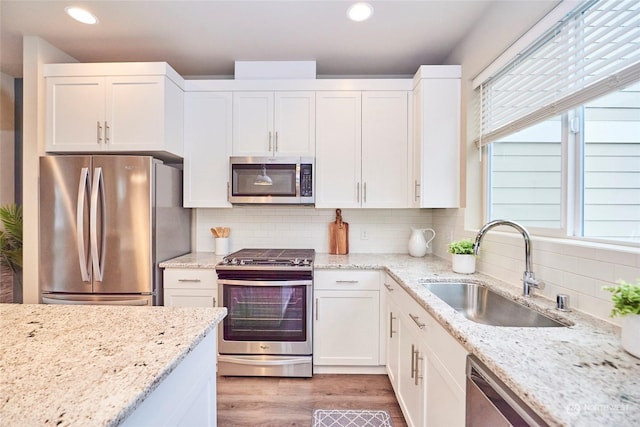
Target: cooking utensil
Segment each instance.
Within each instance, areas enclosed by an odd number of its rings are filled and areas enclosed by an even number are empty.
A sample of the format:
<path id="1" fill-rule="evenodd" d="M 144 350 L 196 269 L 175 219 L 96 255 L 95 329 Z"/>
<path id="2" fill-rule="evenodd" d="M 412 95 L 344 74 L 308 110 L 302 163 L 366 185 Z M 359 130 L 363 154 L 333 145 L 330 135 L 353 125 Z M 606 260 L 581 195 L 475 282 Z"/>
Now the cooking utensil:
<path id="1" fill-rule="evenodd" d="M 336 254 L 340 255 L 344 254 L 348 254 L 349 250 L 348 243 L 348 224 L 342 220 L 341 209 L 336 209 L 336 220 L 329 224 L 329 254 Z"/>

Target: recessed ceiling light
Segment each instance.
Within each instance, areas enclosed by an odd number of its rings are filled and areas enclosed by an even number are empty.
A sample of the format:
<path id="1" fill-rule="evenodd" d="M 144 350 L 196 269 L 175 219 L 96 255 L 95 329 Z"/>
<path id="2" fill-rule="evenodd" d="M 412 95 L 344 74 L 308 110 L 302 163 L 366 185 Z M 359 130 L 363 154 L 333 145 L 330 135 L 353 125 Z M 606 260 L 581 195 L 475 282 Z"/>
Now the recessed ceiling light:
<path id="1" fill-rule="evenodd" d="M 77 7 L 66 7 L 65 9 L 66 13 L 74 19 L 82 23 L 89 24 L 96 24 L 98 21 L 97 17 L 90 12 L 84 9 Z"/>
<path id="2" fill-rule="evenodd" d="M 350 6 L 347 12 L 347 16 L 352 20 L 358 22 L 364 21 L 368 19 L 372 16 L 373 12 L 373 8 L 370 4 L 362 2 L 354 4 Z"/>

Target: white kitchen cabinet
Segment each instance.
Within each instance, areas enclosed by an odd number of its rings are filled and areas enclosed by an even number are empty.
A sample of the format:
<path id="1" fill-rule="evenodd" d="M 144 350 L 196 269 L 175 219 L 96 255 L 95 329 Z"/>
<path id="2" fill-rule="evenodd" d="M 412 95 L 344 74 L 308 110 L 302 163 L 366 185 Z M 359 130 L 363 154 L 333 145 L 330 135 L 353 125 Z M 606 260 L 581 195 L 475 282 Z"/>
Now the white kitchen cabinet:
<path id="1" fill-rule="evenodd" d="M 389 328 L 395 332 L 387 335 L 387 370 L 401 408 L 409 426 L 421 427 L 425 425 L 437 427 L 448 427 L 463 426 L 465 422 L 465 388 L 466 350 L 398 284 L 388 275 L 385 280 L 387 312 L 393 314 L 394 320 L 389 322 Z"/>
<path id="2" fill-rule="evenodd" d="M 345 366 L 379 366 L 380 336 L 380 272 L 376 271 L 333 270 L 329 271 L 316 270 L 314 274 L 314 365 Z"/>
<path id="3" fill-rule="evenodd" d="M 183 90 L 166 75 L 101 75 L 102 66 L 97 65 L 94 76 L 89 64 L 52 64 L 46 66 L 46 151 L 64 153 L 82 152 L 143 153 L 160 153 L 174 158 L 183 156 Z M 76 65 L 81 66 L 82 73 L 74 71 Z"/>
<path id="4" fill-rule="evenodd" d="M 337 91 L 317 93 L 316 206 L 320 208 L 400 208 L 409 207 L 410 162 L 409 155 L 409 94 L 405 91 Z"/>
<path id="5" fill-rule="evenodd" d="M 235 92 L 233 96 L 233 154 L 237 156 L 304 156 L 311 157 L 315 156 L 316 131 L 315 126 L 316 119 L 315 108 L 315 92 L 309 91 L 261 91 L 257 92 Z"/>
<path id="6" fill-rule="evenodd" d="M 232 92 L 186 92 L 185 96 L 184 135 L 184 196 L 183 203 L 184 207 L 208 208 L 231 207 L 228 198 L 229 164 L 228 156 L 232 153 Z"/>
<path id="7" fill-rule="evenodd" d="M 412 190 L 412 207 L 429 208 L 451 208 L 460 207 L 460 157 L 461 73 L 460 66 L 421 66 L 414 79 L 413 99 L 414 103 L 413 171 Z"/>
<path id="8" fill-rule="evenodd" d="M 214 269 L 180 269 L 168 268 L 164 270 L 164 306 L 171 306 L 194 307 L 217 307 L 217 275 Z"/>

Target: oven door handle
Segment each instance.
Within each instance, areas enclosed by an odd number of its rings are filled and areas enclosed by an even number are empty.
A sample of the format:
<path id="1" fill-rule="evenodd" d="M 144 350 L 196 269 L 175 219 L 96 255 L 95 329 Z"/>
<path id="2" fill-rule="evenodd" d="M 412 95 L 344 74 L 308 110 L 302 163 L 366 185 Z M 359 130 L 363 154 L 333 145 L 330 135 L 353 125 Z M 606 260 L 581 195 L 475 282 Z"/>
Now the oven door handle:
<path id="1" fill-rule="evenodd" d="M 274 281 L 248 280 L 240 280 L 218 279 L 218 285 L 243 286 L 247 286 L 274 287 L 281 287 L 304 286 L 312 286 L 312 280 L 296 280 Z"/>
<path id="2" fill-rule="evenodd" d="M 261 359 L 256 359 L 237 357 L 232 356 L 218 355 L 218 362 L 231 362 L 235 364 L 249 365 L 260 366 L 282 366 L 296 364 L 304 364 L 309 363 L 309 356 L 303 357 L 285 357 L 281 359 L 279 358 L 274 360 L 259 358 Z"/>

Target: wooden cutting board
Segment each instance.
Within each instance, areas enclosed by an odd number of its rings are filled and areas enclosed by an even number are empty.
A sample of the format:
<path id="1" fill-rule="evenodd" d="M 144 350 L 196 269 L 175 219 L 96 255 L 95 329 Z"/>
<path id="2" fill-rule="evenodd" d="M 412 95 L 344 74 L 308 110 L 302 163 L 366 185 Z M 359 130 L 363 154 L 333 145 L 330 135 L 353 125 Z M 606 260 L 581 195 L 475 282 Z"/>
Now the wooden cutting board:
<path id="1" fill-rule="evenodd" d="M 348 243 L 348 238 L 349 234 L 348 229 L 349 225 L 342 220 L 341 211 L 340 209 L 336 209 L 336 220 L 329 224 L 329 254 L 336 254 L 340 255 L 344 254 L 348 254 L 349 250 Z"/>

